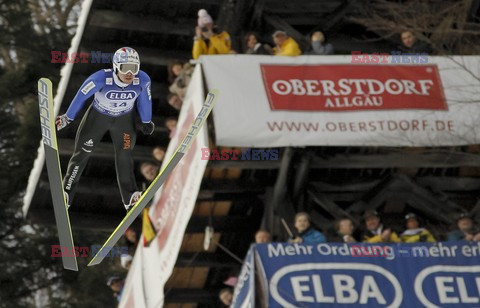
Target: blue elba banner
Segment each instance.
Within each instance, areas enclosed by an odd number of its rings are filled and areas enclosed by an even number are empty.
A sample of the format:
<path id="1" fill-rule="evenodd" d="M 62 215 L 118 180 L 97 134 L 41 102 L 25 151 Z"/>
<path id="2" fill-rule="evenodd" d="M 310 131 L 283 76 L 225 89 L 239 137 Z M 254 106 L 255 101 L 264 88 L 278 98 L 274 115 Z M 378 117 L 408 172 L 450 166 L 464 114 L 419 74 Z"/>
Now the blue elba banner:
<path id="1" fill-rule="evenodd" d="M 255 308 L 255 293 L 254 258 L 254 243 L 249 250 L 246 257 L 239 275 L 237 284 L 236 284 L 232 303 L 230 307 L 239 308 Z"/>
<path id="2" fill-rule="evenodd" d="M 277 243 L 256 245 L 251 248 L 257 262 L 255 270 L 262 285 L 256 287 L 266 291 L 256 293 L 268 307 L 354 307 L 480 307 L 480 242 L 440 242 L 438 243 L 392 244 L 349 244 L 335 243 L 297 244 Z"/>

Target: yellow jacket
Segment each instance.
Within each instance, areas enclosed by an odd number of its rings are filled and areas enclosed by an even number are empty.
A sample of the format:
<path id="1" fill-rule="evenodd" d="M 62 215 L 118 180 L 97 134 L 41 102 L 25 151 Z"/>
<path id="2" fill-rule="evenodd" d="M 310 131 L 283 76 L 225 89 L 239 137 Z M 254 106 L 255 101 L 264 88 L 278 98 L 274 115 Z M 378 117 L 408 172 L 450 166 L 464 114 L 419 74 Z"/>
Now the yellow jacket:
<path id="1" fill-rule="evenodd" d="M 370 234 L 365 234 L 363 240 L 363 242 L 372 243 L 378 243 L 385 242 L 383 239 L 382 238 L 380 234 L 376 235 Z M 401 242 L 401 240 L 396 233 L 392 231 L 389 240 L 387 242 L 392 242 L 397 243 Z"/>
<path id="2" fill-rule="evenodd" d="M 278 46 L 274 48 L 274 55 L 279 56 L 296 56 L 301 55 L 301 51 L 298 44 L 297 43 L 293 38 L 289 37 L 283 42 L 283 44 L 282 45 L 278 47 Z"/>
<path id="3" fill-rule="evenodd" d="M 195 39 L 192 52 L 193 59 L 198 59 L 202 54 L 206 54 L 210 55 L 215 54 L 229 54 L 231 49 L 231 42 L 230 35 L 225 30 L 219 34 L 215 34 L 210 37 L 208 46 L 204 39 L 200 38 L 201 39 Z"/>
<path id="4" fill-rule="evenodd" d="M 408 243 L 425 242 L 436 242 L 436 240 L 432 234 L 426 229 L 422 228 L 417 228 L 419 229 L 407 230 L 401 234 L 401 240 L 404 242 Z"/>

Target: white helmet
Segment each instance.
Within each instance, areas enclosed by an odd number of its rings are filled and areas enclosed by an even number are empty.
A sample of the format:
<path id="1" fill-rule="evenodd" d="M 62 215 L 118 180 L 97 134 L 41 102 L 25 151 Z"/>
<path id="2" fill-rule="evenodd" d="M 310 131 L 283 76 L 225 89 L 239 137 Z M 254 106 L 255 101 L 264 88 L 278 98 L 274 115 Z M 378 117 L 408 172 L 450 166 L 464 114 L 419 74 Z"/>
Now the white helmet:
<path id="1" fill-rule="evenodd" d="M 113 57 L 113 68 L 115 73 L 119 72 L 125 74 L 130 72 L 134 75 L 138 74 L 140 67 L 140 59 L 137 51 L 132 48 L 128 47 L 122 47 L 116 51 Z"/>

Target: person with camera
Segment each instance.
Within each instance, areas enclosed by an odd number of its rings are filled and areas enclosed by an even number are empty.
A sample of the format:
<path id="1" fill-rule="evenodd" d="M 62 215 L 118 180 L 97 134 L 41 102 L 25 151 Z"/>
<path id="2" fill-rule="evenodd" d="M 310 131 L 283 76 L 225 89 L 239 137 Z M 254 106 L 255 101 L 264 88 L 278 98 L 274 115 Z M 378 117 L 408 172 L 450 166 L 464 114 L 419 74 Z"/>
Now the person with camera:
<path id="1" fill-rule="evenodd" d="M 225 54 L 229 54 L 231 50 L 231 39 L 229 33 L 225 31 L 220 31 L 217 26 L 214 26 L 212 18 L 205 9 L 200 9 L 198 13 L 198 25 L 195 29 L 195 35 L 192 53 L 193 59 L 198 59 L 200 55 Z"/>

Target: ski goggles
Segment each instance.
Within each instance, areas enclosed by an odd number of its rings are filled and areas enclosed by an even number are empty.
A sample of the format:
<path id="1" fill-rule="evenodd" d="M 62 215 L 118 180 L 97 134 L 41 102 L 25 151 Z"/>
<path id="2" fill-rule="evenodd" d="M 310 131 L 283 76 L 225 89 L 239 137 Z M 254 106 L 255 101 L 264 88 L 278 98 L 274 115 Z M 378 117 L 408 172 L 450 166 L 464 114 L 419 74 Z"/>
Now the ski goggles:
<path id="1" fill-rule="evenodd" d="M 138 74 L 139 70 L 139 66 L 138 64 L 126 63 L 121 63 L 123 64 L 119 64 L 118 68 L 121 74 L 126 74 L 129 72 L 133 74 L 134 75 Z"/>

